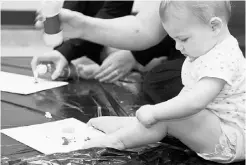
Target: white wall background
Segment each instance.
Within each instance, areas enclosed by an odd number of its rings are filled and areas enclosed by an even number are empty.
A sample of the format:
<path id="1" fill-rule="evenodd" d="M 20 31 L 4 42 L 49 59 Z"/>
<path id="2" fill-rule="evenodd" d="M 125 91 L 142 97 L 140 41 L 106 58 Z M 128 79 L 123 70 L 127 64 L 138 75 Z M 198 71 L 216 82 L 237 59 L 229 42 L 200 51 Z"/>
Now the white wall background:
<path id="1" fill-rule="evenodd" d="M 40 3 L 41 2 L 37 0 L 27 1 L 18 0 L 14 1 L 8 0 L 10 1 L 3 0 L 1 3 L 1 10 L 15 10 L 20 11 L 27 10 L 27 11 L 31 10 L 35 10 L 39 7 Z"/>

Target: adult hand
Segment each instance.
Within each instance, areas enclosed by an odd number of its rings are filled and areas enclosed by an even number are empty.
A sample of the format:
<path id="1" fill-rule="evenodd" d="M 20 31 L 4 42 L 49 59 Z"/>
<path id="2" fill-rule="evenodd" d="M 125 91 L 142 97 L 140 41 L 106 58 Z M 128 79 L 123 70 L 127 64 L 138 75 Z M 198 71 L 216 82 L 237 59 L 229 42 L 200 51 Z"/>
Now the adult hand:
<path id="1" fill-rule="evenodd" d="M 53 81 L 54 80 L 57 79 L 61 74 L 64 68 L 68 65 L 68 61 L 65 58 L 60 52 L 56 50 L 52 50 L 51 52 L 46 53 L 39 56 L 34 56 L 31 62 L 31 66 L 33 71 L 35 71 L 38 64 L 42 63 L 43 62 L 50 62 L 54 63 L 55 67 L 55 71 L 53 73 L 51 77 Z"/>
<path id="2" fill-rule="evenodd" d="M 83 23 L 84 18 L 85 20 L 85 15 L 84 15 L 81 13 L 67 9 L 62 8 L 61 11 L 60 10 L 59 16 L 61 23 L 61 27 L 63 31 L 64 39 L 64 40 L 72 38 L 78 38 L 82 35 L 83 29 L 81 26 Z M 40 10 L 39 12 L 38 10 L 37 14 L 35 26 L 38 29 L 43 29 L 43 23 L 45 19 Z"/>
<path id="3" fill-rule="evenodd" d="M 156 121 L 153 111 L 153 105 L 145 105 L 141 107 L 136 111 L 136 116 L 140 123 L 142 123 L 146 128 L 150 128 L 153 125 L 157 123 L 157 119 Z"/>
<path id="4" fill-rule="evenodd" d="M 94 78 L 99 80 L 101 82 L 108 82 L 112 83 L 122 78 L 127 74 L 135 67 L 136 63 L 136 61 L 131 52 L 127 50 L 118 50 L 114 52 L 113 52 L 105 59 L 100 67 L 99 71 L 95 73 Z"/>

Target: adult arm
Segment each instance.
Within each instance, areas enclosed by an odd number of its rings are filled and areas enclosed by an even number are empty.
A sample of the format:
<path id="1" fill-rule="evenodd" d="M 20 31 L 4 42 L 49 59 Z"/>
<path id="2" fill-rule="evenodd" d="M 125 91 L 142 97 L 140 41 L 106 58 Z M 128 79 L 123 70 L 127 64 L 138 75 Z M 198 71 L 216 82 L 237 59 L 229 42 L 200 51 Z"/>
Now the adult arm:
<path id="1" fill-rule="evenodd" d="M 129 15 L 131 11 L 133 3 L 133 1 L 120 1 L 94 2 L 82 1 L 80 2 L 76 1 L 69 2 L 71 1 L 69 1 L 64 4 L 64 8 L 65 8 L 77 11 L 89 16 L 93 16 L 97 18 L 108 19 L 109 19 L 126 15 Z M 94 60 L 95 58 L 95 62 L 99 62 L 100 57 L 100 53 L 103 48 L 103 45 L 98 44 L 80 39 L 71 39 L 67 41 L 66 41 L 61 45 L 55 48 L 57 50 L 70 62 L 72 60 L 80 57 L 84 55 L 86 55 L 90 58 Z"/>
<path id="2" fill-rule="evenodd" d="M 154 46 L 158 43 L 165 37 L 166 33 L 162 26 L 161 21 L 159 15 L 159 9 L 160 1 L 145 1 L 142 3 L 146 3 L 140 10 L 136 16 L 127 16 L 113 19 L 109 19 L 105 20 L 104 19 L 88 17 L 83 15 L 76 14 L 76 20 L 79 21 L 77 29 L 78 28 L 82 29 L 80 38 L 108 46 L 117 48 L 121 49 L 132 50 L 143 50 L 150 47 Z"/>

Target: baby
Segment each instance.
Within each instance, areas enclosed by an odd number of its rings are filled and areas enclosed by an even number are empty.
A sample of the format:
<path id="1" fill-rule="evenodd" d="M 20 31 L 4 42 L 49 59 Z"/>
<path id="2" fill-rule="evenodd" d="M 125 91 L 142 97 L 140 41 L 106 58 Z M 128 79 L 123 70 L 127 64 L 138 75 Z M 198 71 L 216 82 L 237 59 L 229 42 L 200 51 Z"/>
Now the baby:
<path id="1" fill-rule="evenodd" d="M 182 69 L 182 80 L 184 87 L 178 96 L 170 100 L 154 105 L 146 105 L 141 107 L 136 113 L 136 118 L 132 117 L 128 117 L 128 122 L 124 122 L 116 131 L 111 131 L 108 137 L 112 142 L 105 141 L 104 145 L 120 149 L 130 148 L 159 141 L 168 134 L 177 138 L 193 150 L 200 156 L 205 159 L 221 163 L 228 163 L 245 159 L 245 150 L 244 146 L 245 142 L 245 105 L 246 87 L 245 83 L 246 73 L 246 61 L 238 45 L 237 41 L 230 33 L 227 25 L 230 16 L 231 8 L 229 1 L 175 1 L 163 0 L 160 6 L 160 15 L 163 27 L 166 31 L 176 42 L 176 48 L 182 52 L 186 57 Z M 117 124 L 126 119 L 118 117 Z M 88 122 L 93 124 L 93 121 Z"/>
<path id="2" fill-rule="evenodd" d="M 160 10 L 160 15 L 164 29 L 176 42 L 176 48 L 187 57 L 182 67 L 182 82 L 184 87 L 178 96 L 166 102 L 157 105 L 144 107 L 140 108 L 137 112 L 137 117 L 141 123 L 148 127 L 159 121 L 166 121 L 166 126 L 167 132 L 178 138 L 198 153 L 198 155 L 206 159 L 223 163 L 227 163 L 245 158 L 244 150 L 245 134 L 245 100 L 246 92 L 245 79 L 246 63 L 237 41 L 230 33 L 227 26 L 230 17 L 231 7 L 229 1 L 170 1 L 166 0 L 161 3 Z"/>

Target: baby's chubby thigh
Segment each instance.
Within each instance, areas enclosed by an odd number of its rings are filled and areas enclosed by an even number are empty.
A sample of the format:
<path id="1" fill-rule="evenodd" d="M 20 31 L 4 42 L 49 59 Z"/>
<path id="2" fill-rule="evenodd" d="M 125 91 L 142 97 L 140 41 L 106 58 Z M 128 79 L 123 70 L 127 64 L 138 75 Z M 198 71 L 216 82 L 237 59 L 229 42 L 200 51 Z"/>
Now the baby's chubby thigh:
<path id="1" fill-rule="evenodd" d="M 202 111 L 194 115 L 182 119 L 174 120 L 167 122 L 166 121 L 167 127 L 167 133 L 177 138 L 193 150 L 198 153 L 213 153 L 215 150 L 215 146 L 219 143 L 219 139 L 222 134 L 222 131 L 220 125 L 220 119 L 212 112 L 208 110 L 202 110 Z"/>

